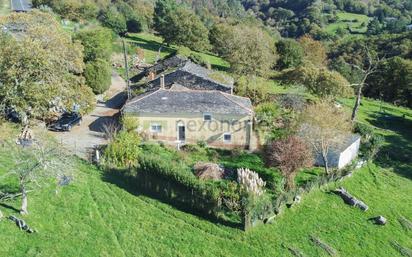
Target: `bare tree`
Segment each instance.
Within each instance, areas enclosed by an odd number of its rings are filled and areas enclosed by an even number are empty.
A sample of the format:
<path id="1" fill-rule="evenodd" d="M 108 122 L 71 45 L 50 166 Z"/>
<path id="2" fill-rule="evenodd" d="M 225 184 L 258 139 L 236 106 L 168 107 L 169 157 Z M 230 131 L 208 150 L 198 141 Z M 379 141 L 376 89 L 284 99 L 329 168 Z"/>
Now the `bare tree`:
<path id="1" fill-rule="evenodd" d="M 18 181 L 20 194 L 22 199 L 20 213 L 23 214 L 28 214 L 28 189 L 33 186 L 39 186 L 51 180 L 56 180 L 60 178 L 67 177 L 71 171 L 71 163 L 69 158 L 62 150 L 61 146 L 51 141 L 45 139 L 42 141 L 35 141 L 29 146 L 18 145 L 14 142 L 8 141 L 3 145 L 1 151 L 3 151 L 11 162 L 11 167 L 4 167 L 9 170 L 4 176 L 12 176 L 16 177 Z"/>
<path id="2" fill-rule="evenodd" d="M 343 108 L 337 108 L 330 102 L 326 100 L 323 100 L 319 102 L 309 105 L 302 114 L 301 121 L 301 126 L 300 133 L 304 140 L 312 147 L 315 154 L 321 156 L 324 164 L 325 172 L 329 174 L 328 154 L 331 147 L 335 146 L 346 136 L 350 133 L 351 128 L 351 124 L 349 120 L 349 116 L 344 112 Z"/>
<path id="3" fill-rule="evenodd" d="M 285 189 L 288 190 L 293 189 L 295 186 L 294 180 L 299 170 L 302 168 L 308 167 L 313 164 L 313 156 L 312 152 L 304 140 L 296 136 L 290 136 L 284 139 L 274 141 L 267 145 L 266 150 L 265 156 L 267 165 L 272 166 L 278 167 L 286 180 Z"/>
<path id="4" fill-rule="evenodd" d="M 384 59 L 385 58 L 381 59 L 377 56 L 373 55 L 366 45 L 365 47 L 366 63 L 363 67 L 359 65 L 351 64 L 349 64 L 361 74 L 359 81 L 359 82 L 352 84 L 353 87 L 356 87 L 356 99 L 352 112 L 351 119 L 352 123 L 355 120 L 359 107 L 361 103 L 362 92 L 363 88 L 366 84 L 366 82 L 368 78 L 371 74 L 376 73 L 380 64 Z"/>

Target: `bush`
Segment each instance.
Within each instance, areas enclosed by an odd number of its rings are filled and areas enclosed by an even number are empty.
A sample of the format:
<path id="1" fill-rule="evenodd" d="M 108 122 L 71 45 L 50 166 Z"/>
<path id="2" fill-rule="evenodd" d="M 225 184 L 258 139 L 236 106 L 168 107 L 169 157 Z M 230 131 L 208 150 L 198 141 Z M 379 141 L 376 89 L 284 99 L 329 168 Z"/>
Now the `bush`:
<path id="1" fill-rule="evenodd" d="M 121 121 L 122 125 L 122 127 L 125 131 L 130 132 L 134 131 L 138 128 L 139 124 L 138 119 L 136 117 L 128 116 L 123 116 Z"/>
<path id="2" fill-rule="evenodd" d="M 361 140 L 361 144 L 360 151 L 362 156 L 368 160 L 372 160 L 377 154 L 384 143 L 384 139 L 382 135 L 377 134 L 375 130 L 372 126 L 357 122 L 355 125 L 354 132 L 359 134 L 362 136 Z"/>
<path id="3" fill-rule="evenodd" d="M 75 39 L 80 40 L 84 48 L 84 62 L 94 61 L 100 59 L 109 60 L 112 53 L 113 36 L 113 32 L 109 29 L 101 27 L 90 29 L 80 31 L 75 37 Z"/>
<path id="4" fill-rule="evenodd" d="M 97 60 L 90 62 L 86 64 L 85 73 L 84 73 L 86 80 L 86 84 L 92 89 L 95 94 L 100 94 L 104 92 L 110 87 L 111 81 L 111 68 L 108 62 L 104 60 L 100 59 L 97 59 Z"/>
<path id="5" fill-rule="evenodd" d="M 101 21 L 104 26 L 109 28 L 113 30 L 116 34 L 120 34 L 121 35 L 126 33 L 127 31 L 127 26 L 125 17 L 115 8 L 109 8 L 100 18 Z"/>
<path id="6" fill-rule="evenodd" d="M 137 167 L 139 164 L 138 159 L 141 152 L 140 145 L 141 140 L 138 134 L 132 132 L 120 131 L 115 137 L 112 142 L 109 143 L 104 151 L 103 156 L 103 163 L 111 167 L 124 168 Z"/>
<path id="7" fill-rule="evenodd" d="M 135 17 L 130 19 L 126 21 L 127 27 L 127 31 L 133 33 L 137 33 L 142 31 L 143 30 L 142 25 L 139 19 Z"/>

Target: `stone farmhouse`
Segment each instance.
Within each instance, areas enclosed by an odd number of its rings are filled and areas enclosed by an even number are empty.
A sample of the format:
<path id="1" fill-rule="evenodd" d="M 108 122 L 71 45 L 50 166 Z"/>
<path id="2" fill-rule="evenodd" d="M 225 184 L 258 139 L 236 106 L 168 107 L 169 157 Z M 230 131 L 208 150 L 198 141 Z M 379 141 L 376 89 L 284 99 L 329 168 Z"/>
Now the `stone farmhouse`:
<path id="1" fill-rule="evenodd" d="M 200 66 L 180 57 L 171 57 L 145 71 L 145 76 L 149 78 L 146 84 L 146 92 L 128 101 L 121 111 L 123 115 L 136 118 L 139 123 L 139 130 L 151 140 L 162 141 L 170 144 L 179 145 L 204 141 L 209 147 L 226 148 L 239 148 L 254 150 L 257 146 L 256 138 L 253 129 L 254 112 L 250 99 L 233 95 L 233 79 L 222 75 L 219 81 L 212 76 L 219 73 Z"/>

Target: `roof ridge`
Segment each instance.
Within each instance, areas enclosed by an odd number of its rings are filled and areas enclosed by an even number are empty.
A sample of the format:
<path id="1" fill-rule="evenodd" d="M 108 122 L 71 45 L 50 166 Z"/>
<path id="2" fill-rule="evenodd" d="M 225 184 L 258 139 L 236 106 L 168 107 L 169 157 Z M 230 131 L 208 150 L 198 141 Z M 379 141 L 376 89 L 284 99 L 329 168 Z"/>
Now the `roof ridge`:
<path id="1" fill-rule="evenodd" d="M 221 91 L 217 91 L 225 97 L 225 98 L 234 103 L 238 105 L 248 111 L 253 112 L 253 110 L 235 101 L 231 99 L 226 95 L 222 92 Z M 232 94 L 231 96 L 233 96 Z"/>
<path id="2" fill-rule="evenodd" d="M 125 104 L 125 105 L 138 102 L 141 100 L 146 98 L 160 91 L 161 89 L 162 91 L 162 88 L 158 88 L 158 89 L 138 99 L 133 100 L 133 99 Z"/>
<path id="3" fill-rule="evenodd" d="M 193 62 L 189 59 L 184 65 L 176 69 L 177 70 L 188 72 L 196 76 L 198 76 L 204 79 L 218 84 L 225 87 L 232 88 L 233 88 L 233 85 L 228 83 L 223 83 L 219 81 L 209 77 L 210 74 L 214 72 L 219 72 L 215 70 L 208 69 L 198 64 Z M 192 64 L 208 72 L 207 76 L 199 76 L 198 74 L 191 72 L 186 69 L 184 69 L 188 64 Z M 226 77 L 231 77 L 224 74 L 221 74 Z"/>

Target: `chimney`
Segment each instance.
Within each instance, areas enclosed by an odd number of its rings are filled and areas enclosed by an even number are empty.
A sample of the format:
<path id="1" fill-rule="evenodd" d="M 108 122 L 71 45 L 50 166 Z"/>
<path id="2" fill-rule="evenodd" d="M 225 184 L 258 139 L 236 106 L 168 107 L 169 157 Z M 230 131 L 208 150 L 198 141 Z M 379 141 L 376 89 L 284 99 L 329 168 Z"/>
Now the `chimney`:
<path id="1" fill-rule="evenodd" d="M 164 89 L 165 87 L 165 77 L 163 73 L 160 77 L 160 88 Z"/>

